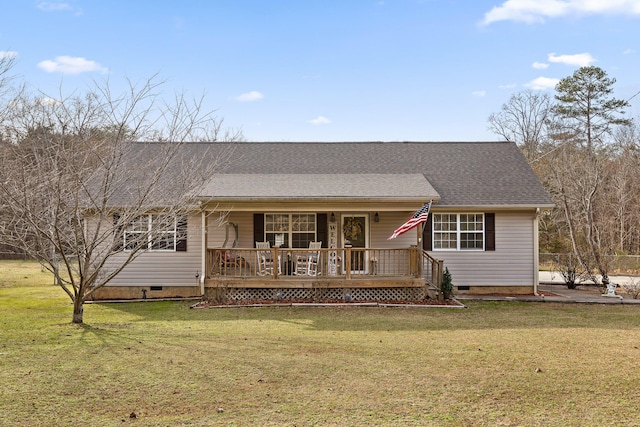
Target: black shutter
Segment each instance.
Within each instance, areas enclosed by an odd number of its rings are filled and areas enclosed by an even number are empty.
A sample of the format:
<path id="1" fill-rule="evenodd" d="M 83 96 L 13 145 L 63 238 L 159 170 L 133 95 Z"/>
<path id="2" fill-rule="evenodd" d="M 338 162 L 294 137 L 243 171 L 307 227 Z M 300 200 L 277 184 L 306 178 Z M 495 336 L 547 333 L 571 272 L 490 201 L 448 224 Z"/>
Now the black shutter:
<path id="1" fill-rule="evenodd" d="M 485 251 L 495 251 L 495 213 L 485 213 L 484 218 L 485 216 Z"/>
<path id="2" fill-rule="evenodd" d="M 255 242 L 261 242 L 265 240 L 264 231 L 264 213 L 254 213 L 254 248 L 255 246 Z"/>
<path id="3" fill-rule="evenodd" d="M 328 245 L 328 235 L 327 214 L 325 213 L 318 213 L 316 217 L 317 222 L 316 227 L 317 225 L 317 241 L 322 241 L 322 247 L 327 249 Z"/>
<path id="4" fill-rule="evenodd" d="M 187 251 L 187 217 L 188 216 L 184 215 L 177 218 L 176 231 L 176 238 L 178 239 L 176 242 L 176 251 Z"/>
<path id="5" fill-rule="evenodd" d="M 427 251 L 431 251 L 432 249 L 432 214 L 429 214 L 426 223 L 424 224 L 423 235 L 423 249 Z"/>

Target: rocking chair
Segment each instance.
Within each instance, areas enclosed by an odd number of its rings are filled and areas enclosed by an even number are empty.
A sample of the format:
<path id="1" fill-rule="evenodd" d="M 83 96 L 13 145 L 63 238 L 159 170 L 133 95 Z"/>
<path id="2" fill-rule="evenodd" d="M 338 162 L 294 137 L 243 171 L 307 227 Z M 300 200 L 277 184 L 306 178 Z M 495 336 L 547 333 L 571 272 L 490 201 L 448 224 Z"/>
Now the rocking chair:
<path id="1" fill-rule="evenodd" d="M 296 267 L 294 273 L 296 275 L 301 275 L 316 276 L 319 274 L 318 265 L 320 263 L 321 253 L 319 249 L 321 248 L 322 242 L 310 242 L 309 246 L 309 250 L 306 255 L 307 256 L 299 255 L 296 258 Z"/>
<path id="2" fill-rule="evenodd" d="M 225 240 L 221 248 L 215 250 L 215 265 L 219 274 L 226 275 L 236 275 L 246 273 L 250 266 L 244 257 L 237 255 L 234 249 L 237 245 L 238 227 L 235 223 L 228 222 L 225 227 Z M 230 237 L 230 229 L 232 233 L 231 240 Z"/>
<path id="3" fill-rule="evenodd" d="M 256 273 L 261 276 L 273 275 L 274 271 L 274 262 L 277 266 L 278 274 L 281 274 L 280 261 L 280 255 L 277 260 L 272 259 L 272 255 L 271 251 L 270 242 L 266 241 L 267 242 L 256 242 L 257 253 L 257 269 Z"/>

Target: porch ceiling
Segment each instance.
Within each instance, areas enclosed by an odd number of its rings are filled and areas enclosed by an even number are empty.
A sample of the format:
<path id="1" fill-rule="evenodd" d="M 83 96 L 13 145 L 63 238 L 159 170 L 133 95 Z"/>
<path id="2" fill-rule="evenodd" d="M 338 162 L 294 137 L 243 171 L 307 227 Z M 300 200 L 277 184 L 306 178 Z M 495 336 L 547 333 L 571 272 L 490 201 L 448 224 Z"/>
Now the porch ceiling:
<path id="1" fill-rule="evenodd" d="M 229 200 L 337 200 L 346 199 L 404 201 L 416 201 L 423 202 L 429 200 L 438 201 L 441 197 L 422 174 L 215 174 L 210 177 L 199 197 Z"/>

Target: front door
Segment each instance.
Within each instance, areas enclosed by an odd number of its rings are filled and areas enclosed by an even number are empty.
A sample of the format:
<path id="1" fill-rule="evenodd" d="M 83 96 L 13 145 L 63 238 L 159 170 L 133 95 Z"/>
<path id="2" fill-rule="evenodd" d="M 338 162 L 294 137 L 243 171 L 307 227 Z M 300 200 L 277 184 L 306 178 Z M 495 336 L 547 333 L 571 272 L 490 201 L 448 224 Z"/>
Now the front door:
<path id="1" fill-rule="evenodd" d="M 368 215 L 356 214 L 346 214 L 342 216 L 343 243 L 345 246 L 350 244 L 353 249 L 362 248 L 366 248 L 369 246 L 368 237 Z M 352 250 L 351 255 L 351 273 L 360 274 L 365 274 L 367 267 L 367 256 L 366 251 L 356 250 Z"/>

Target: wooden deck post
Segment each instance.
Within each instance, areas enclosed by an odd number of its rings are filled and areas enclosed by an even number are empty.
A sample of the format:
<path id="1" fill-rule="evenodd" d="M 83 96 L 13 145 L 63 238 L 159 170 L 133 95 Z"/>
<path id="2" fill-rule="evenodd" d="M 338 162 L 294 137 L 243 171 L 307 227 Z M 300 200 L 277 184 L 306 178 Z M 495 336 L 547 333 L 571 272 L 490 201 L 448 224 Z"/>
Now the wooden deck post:
<path id="1" fill-rule="evenodd" d="M 351 259 L 352 249 L 351 245 L 345 245 L 345 270 L 346 279 L 349 280 L 351 279 Z"/>
<path id="2" fill-rule="evenodd" d="M 443 302 L 444 298 L 444 294 L 442 291 L 443 268 L 444 260 L 438 260 L 432 264 L 435 269 L 433 279 L 435 285 L 438 290 L 438 299 Z"/>
<path id="3" fill-rule="evenodd" d="M 410 269 L 409 274 L 417 278 L 423 276 L 423 261 L 422 250 L 418 246 L 412 245 L 410 248 L 409 255 Z"/>
<path id="4" fill-rule="evenodd" d="M 279 257 L 279 248 L 277 247 L 273 247 L 271 257 L 273 269 L 273 275 L 274 279 L 278 278 L 279 271 L 281 267 L 281 261 Z"/>

